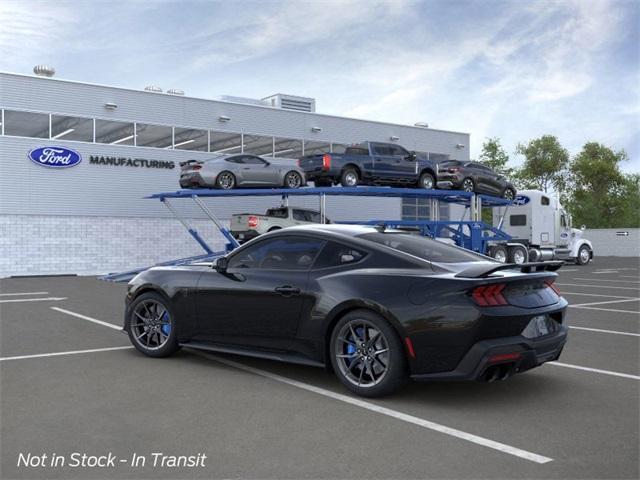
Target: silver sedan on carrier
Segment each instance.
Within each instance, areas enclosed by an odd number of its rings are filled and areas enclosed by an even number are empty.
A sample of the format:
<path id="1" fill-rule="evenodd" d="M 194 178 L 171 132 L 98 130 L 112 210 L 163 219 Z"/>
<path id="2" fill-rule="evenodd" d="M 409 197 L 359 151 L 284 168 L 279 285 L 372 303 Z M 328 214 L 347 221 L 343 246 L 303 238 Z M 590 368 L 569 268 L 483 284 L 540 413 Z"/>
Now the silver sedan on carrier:
<path id="1" fill-rule="evenodd" d="M 204 161 L 194 160 L 180 163 L 181 170 L 180 181 L 180 188 L 211 188 L 230 189 L 240 187 L 273 187 L 298 188 L 306 185 L 305 173 L 298 166 L 296 160 L 290 159 L 266 159 L 255 155 L 245 154 L 235 154 L 233 155 L 221 155 Z"/>

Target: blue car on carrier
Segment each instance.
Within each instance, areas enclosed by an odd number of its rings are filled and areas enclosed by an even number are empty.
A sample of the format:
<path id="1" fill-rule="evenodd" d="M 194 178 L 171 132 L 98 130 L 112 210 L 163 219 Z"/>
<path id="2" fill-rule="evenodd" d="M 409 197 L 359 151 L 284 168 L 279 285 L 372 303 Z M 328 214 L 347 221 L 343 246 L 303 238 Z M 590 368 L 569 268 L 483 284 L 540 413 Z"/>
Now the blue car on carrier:
<path id="1" fill-rule="evenodd" d="M 353 187 L 359 185 L 386 185 L 412 187 L 431 189 L 436 188 L 437 170 L 437 163 L 430 160 L 424 155 L 411 152 L 396 144 L 373 142 L 366 142 L 348 146 L 343 154 L 329 153 L 305 156 L 299 160 L 299 166 L 304 170 L 307 180 L 313 181 L 316 187 L 331 186 L 336 183 L 346 187 Z"/>

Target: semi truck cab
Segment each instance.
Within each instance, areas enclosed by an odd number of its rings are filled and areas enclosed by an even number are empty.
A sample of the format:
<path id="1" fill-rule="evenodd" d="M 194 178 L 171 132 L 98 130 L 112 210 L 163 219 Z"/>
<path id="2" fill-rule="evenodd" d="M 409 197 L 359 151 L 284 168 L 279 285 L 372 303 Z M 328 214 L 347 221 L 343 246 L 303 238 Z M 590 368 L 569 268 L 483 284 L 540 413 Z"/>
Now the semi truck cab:
<path id="1" fill-rule="evenodd" d="M 556 259 L 574 261 L 581 265 L 588 263 L 593 259 L 593 248 L 591 242 L 583 237 L 585 226 L 580 229 L 573 228 L 571 216 L 562 206 L 558 198 L 538 190 L 525 190 L 519 192 L 511 206 L 493 209 L 493 225 L 503 230 L 513 239 L 509 242 L 492 244 L 489 248 L 489 255 L 501 261 L 520 263 L 527 261 L 542 261 Z"/>

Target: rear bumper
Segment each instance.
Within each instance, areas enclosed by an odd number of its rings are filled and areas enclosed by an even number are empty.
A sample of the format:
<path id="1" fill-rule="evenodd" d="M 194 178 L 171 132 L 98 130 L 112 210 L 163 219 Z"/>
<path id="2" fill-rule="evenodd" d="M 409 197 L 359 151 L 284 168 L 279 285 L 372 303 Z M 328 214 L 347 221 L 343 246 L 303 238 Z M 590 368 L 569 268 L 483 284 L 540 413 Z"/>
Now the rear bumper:
<path id="1" fill-rule="evenodd" d="M 455 381 L 472 380 L 493 380 L 497 377 L 501 379 L 539 366 L 546 362 L 553 361 L 558 359 L 567 340 L 568 328 L 562 325 L 558 331 L 551 335 L 534 339 L 528 339 L 522 336 L 509 337 L 480 341 L 472 347 L 459 363 L 454 371 L 412 375 L 411 378 L 418 381 L 447 380 Z M 509 354 L 519 354 L 518 359 L 506 358 Z M 501 359 L 496 355 L 503 355 Z"/>
<path id="2" fill-rule="evenodd" d="M 442 189 L 457 189 L 461 187 L 464 178 L 460 175 L 452 174 L 445 174 L 439 173 L 437 180 L 437 188 Z"/>
<path id="3" fill-rule="evenodd" d="M 200 174 L 201 173 L 189 173 L 181 175 L 179 183 L 181 188 L 190 188 L 205 187 L 207 186 L 204 180 Z"/>

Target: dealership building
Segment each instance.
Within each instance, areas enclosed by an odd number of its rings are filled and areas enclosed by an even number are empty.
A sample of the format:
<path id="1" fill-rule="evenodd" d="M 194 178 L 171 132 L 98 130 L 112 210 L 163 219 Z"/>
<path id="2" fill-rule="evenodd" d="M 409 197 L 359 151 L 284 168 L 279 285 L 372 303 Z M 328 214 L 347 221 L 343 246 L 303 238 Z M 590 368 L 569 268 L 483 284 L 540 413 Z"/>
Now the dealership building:
<path id="1" fill-rule="evenodd" d="M 192 98 L 177 90 L 162 91 L 156 87 L 135 90 L 52 78 L 52 69 L 34 68 L 39 76 L 0 73 L 0 276 L 63 274 L 100 274 L 147 266 L 160 262 L 205 253 L 161 202 L 144 198 L 154 193 L 179 190 L 179 162 L 192 159 L 204 160 L 221 153 L 246 153 L 291 159 L 292 163 L 302 155 L 344 151 L 346 145 L 367 140 L 396 143 L 408 149 L 426 153 L 432 158 L 469 160 L 469 134 L 432 129 L 423 124 L 411 126 L 354 119 L 315 113 L 315 99 L 279 94 L 261 100 L 232 97 L 213 99 Z M 327 196 L 326 213 L 330 220 L 427 219 L 430 207 L 423 201 L 408 199 Z M 267 197 L 207 198 L 207 207 L 224 222 L 234 213 L 261 212 L 282 202 L 279 196 Z M 221 249 L 224 242 L 212 222 L 189 201 L 175 203 L 176 210 L 212 245 Z M 30 159 L 30 152 L 50 152 L 57 149 L 76 152 L 79 162 L 67 168 L 48 168 Z M 318 209 L 317 197 L 291 197 L 290 204 Z M 439 217 L 448 218 L 448 208 L 443 205 Z"/>

